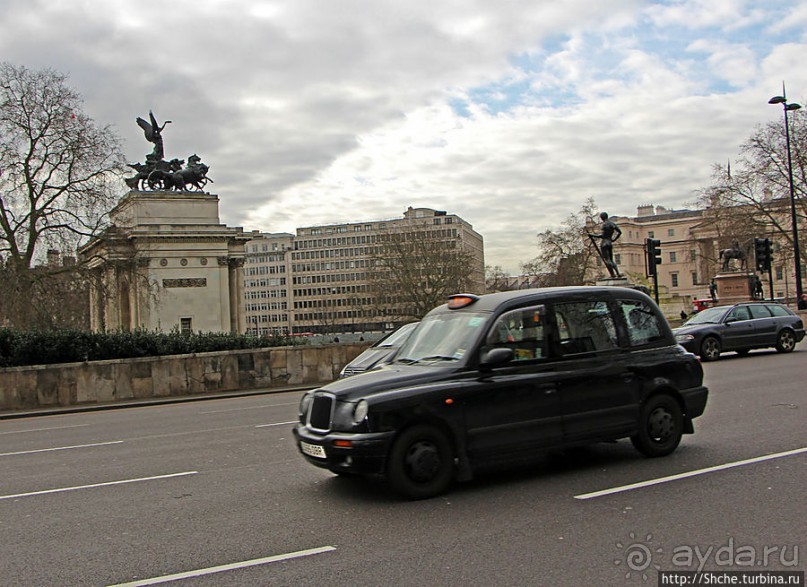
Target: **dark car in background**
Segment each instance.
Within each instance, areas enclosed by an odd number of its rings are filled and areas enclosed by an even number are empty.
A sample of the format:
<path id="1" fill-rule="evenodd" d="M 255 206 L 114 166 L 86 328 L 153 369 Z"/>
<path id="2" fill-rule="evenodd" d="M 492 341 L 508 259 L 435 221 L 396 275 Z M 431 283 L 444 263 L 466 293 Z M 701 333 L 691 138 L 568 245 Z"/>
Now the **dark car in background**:
<path id="1" fill-rule="evenodd" d="M 630 438 L 637 450 L 650 458 L 672 454 L 685 434 L 694 432 L 693 420 L 704 412 L 708 394 L 699 360 L 678 345 L 663 314 L 648 295 L 625 287 L 563 287 L 495 293 L 486 295 L 457 294 L 423 318 L 389 364 L 306 392 L 299 405 L 299 423 L 292 429 L 301 455 L 310 463 L 340 475 L 371 475 L 384 477 L 394 489 L 410 500 L 431 497 L 446 491 L 455 480 L 464 481 L 487 469 L 529 465 L 551 450 Z"/>
<path id="2" fill-rule="evenodd" d="M 344 367 L 340 373 L 340 377 L 342 378 L 361 373 L 390 361 L 398 349 L 406 340 L 411 332 L 417 326 L 417 322 L 413 322 L 405 325 L 389 333 L 361 353 Z"/>
<path id="3" fill-rule="evenodd" d="M 750 350 L 762 348 L 773 348 L 782 353 L 792 352 L 797 344 L 804 338 L 805 332 L 802 320 L 784 305 L 772 302 L 745 302 L 736 304 L 707 308 L 695 315 L 674 331 L 677 342 L 704 361 L 716 361 L 722 352 L 733 351 L 742 355 L 747 354 Z"/>

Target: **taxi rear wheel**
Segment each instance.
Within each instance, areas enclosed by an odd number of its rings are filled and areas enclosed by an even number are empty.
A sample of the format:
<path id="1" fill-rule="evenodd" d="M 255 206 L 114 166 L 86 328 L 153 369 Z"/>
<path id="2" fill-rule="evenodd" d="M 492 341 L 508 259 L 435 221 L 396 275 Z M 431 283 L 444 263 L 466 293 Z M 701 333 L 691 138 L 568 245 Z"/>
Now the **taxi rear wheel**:
<path id="1" fill-rule="evenodd" d="M 455 473 L 453 449 L 451 443 L 444 433 L 434 426 L 421 424 L 410 427 L 400 434 L 393 444 L 389 456 L 387 468 L 387 479 L 392 488 L 400 494 L 410 499 L 423 499 L 436 496 L 445 492 L 451 485 Z"/>
<path id="2" fill-rule="evenodd" d="M 639 424 L 639 432 L 630 439 L 637 450 L 648 457 L 656 457 L 665 456 L 673 452 L 680 443 L 683 432 L 683 415 L 679 403 L 669 395 L 664 394 L 651 397 L 642 408 Z"/>

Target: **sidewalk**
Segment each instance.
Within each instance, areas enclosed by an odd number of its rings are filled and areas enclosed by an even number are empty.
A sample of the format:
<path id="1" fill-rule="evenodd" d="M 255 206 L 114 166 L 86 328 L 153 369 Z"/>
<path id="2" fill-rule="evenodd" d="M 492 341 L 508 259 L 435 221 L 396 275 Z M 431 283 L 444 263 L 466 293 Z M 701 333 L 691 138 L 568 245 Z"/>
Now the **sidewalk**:
<path id="1" fill-rule="evenodd" d="M 70 406 L 50 406 L 41 408 L 17 410 L 8 410 L 0 411 L 0 420 L 4 420 L 65 414 L 139 407 L 196 401 L 212 400 L 292 392 L 301 392 L 313 389 L 318 386 L 307 385 L 309 386 L 293 386 L 261 389 L 255 390 L 240 390 L 224 392 L 178 396 L 170 396 L 158 398 L 137 399 L 99 404 L 74 405 Z"/>

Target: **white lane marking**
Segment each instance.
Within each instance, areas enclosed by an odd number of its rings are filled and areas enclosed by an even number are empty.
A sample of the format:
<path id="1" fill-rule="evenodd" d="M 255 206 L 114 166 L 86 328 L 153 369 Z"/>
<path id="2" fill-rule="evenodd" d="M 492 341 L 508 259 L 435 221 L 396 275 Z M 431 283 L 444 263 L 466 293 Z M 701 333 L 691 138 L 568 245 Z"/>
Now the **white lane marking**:
<path id="1" fill-rule="evenodd" d="M 89 426 L 89 424 L 82 424 L 80 425 L 74 425 L 55 427 L 51 427 L 31 429 L 24 430 L 8 431 L 0 432 L 0 435 L 16 434 L 32 432 L 44 431 L 66 429 L 70 428 L 83 427 Z"/>
<path id="2" fill-rule="evenodd" d="M 198 474 L 198 471 L 189 471 L 184 472 L 155 476 L 129 479 L 107 482 L 46 490 L 9 495 L 0 495 L 0 500 L 4 500 L 25 497 L 64 492 L 101 487 L 125 484 L 178 477 Z"/>
<path id="3" fill-rule="evenodd" d="M 93 447 L 110 445 L 123 443 L 125 441 L 108 441 L 110 442 L 94 443 L 90 444 L 55 447 L 43 449 L 38 449 L 5 453 L 0 453 L 0 457 L 48 452 Z"/>
<path id="4" fill-rule="evenodd" d="M 294 421 L 283 422 L 258 425 L 254 426 L 257 428 L 267 427 L 271 427 L 285 425 L 294 424 L 298 423 L 298 419 Z"/>
<path id="5" fill-rule="evenodd" d="M 198 412 L 201 414 L 213 414 L 230 412 L 250 410 L 260 408 L 270 408 L 287 406 L 294 405 L 298 405 L 299 402 L 293 402 L 289 403 L 270 404 L 247 407 L 243 407 L 227 409 L 218 410 L 202 411 Z"/>
<path id="6" fill-rule="evenodd" d="M 261 565 L 319 554 L 336 550 L 334 546 L 325 546 L 295 552 L 228 564 L 191 571 L 119 584 L 111 585 L 107 587 L 139 587 L 163 583 L 218 573 L 238 569 Z"/>
<path id="7" fill-rule="evenodd" d="M 700 475 L 774 459 L 790 456 L 807 452 L 807 447 L 797 449 L 724 464 L 664 477 L 599 491 L 574 496 L 576 499 L 585 500 L 641 488 Z"/>

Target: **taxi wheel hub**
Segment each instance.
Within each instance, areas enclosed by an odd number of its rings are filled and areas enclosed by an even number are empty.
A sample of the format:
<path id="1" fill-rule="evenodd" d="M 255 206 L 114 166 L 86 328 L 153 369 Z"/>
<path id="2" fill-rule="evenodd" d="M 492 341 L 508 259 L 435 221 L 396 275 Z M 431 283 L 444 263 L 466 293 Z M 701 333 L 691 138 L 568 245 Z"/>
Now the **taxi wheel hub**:
<path id="1" fill-rule="evenodd" d="M 436 446 L 432 443 L 427 441 L 420 441 L 413 444 L 409 449 L 406 456 L 406 464 L 410 477 L 414 480 L 420 482 L 428 481 L 436 475 L 440 468 L 441 462 L 439 453 Z"/>

